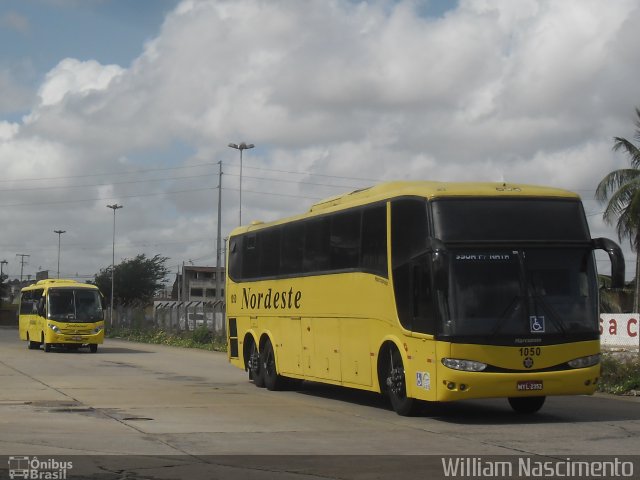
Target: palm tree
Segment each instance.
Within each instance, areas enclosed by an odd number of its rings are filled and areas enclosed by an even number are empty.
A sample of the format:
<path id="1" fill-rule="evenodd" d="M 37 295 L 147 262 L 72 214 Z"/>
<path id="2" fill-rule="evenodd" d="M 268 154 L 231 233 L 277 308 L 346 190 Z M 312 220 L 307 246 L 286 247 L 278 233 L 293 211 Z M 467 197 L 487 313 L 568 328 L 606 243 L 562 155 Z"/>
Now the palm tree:
<path id="1" fill-rule="evenodd" d="M 618 236 L 620 241 L 627 237 L 636 254 L 635 290 L 633 311 L 638 313 L 638 304 L 640 293 L 640 284 L 638 280 L 640 276 L 640 148 L 625 138 L 614 137 L 613 151 L 625 151 L 630 160 L 631 168 L 615 170 L 606 175 L 600 182 L 596 191 L 596 199 L 602 203 L 608 202 L 602 217 L 609 226 L 615 224 Z M 640 142 L 640 109 L 635 107 L 636 114 L 634 139 Z"/>

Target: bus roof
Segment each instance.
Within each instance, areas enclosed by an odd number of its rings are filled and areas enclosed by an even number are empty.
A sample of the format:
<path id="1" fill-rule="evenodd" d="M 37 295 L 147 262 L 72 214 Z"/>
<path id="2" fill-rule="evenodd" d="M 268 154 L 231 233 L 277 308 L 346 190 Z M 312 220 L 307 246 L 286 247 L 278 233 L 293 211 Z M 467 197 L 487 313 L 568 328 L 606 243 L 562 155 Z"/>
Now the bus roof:
<path id="1" fill-rule="evenodd" d="M 74 280 L 64 279 L 44 279 L 37 282 L 21 289 L 21 291 L 25 291 L 44 288 L 45 289 L 55 287 L 74 287 L 81 288 L 98 289 L 98 287 L 94 285 L 85 283 L 81 283 Z"/>
<path id="2" fill-rule="evenodd" d="M 452 197 L 530 197 L 580 199 L 579 195 L 568 190 L 539 186 L 498 182 L 446 182 L 424 181 L 394 181 L 380 184 L 325 199 L 312 205 L 307 213 L 266 223 L 256 221 L 246 226 L 235 228 L 231 235 L 236 235 L 245 232 L 304 218 L 385 200 L 396 197 L 417 196 L 429 199 Z"/>

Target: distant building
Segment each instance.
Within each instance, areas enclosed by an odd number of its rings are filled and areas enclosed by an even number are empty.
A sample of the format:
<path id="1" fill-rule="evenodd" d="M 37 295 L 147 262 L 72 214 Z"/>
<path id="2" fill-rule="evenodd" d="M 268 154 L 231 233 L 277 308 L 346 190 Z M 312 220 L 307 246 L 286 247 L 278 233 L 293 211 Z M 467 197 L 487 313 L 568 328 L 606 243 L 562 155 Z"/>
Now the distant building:
<path id="1" fill-rule="evenodd" d="M 216 290 L 217 286 L 216 279 L 220 274 L 220 280 L 221 290 L 219 299 L 224 299 L 225 271 L 224 266 L 218 271 L 217 267 L 189 266 L 185 265 L 182 272 L 177 274 L 172 291 L 172 299 L 179 301 L 214 301 L 218 299 Z"/>
<path id="2" fill-rule="evenodd" d="M 36 281 L 44 280 L 49 279 L 49 272 L 48 270 L 44 270 L 42 271 L 36 272 Z"/>

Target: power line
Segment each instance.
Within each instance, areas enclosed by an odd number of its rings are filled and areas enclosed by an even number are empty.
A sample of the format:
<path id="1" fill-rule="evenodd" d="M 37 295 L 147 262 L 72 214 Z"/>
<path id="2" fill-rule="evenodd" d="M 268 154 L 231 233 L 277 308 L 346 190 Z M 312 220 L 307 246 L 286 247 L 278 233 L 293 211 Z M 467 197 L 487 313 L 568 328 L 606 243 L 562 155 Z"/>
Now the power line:
<path id="1" fill-rule="evenodd" d="M 136 174 L 158 171 L 179 170 L 179 169 L 196 168 L 206 166 L 212 166 L 217 165 L 217 162 L 212 163 L 194 164 L 176 167 L 162 167 L 147 169 L 132 170 L 108 172 L 74 175 L 51 177 L 37 177 L 31 178 L 27 177 L 8 179 L 0 179 L 0 183 L 6 183 L 28 181 L 60 180 L 75 178 L 81 178 L 105 176 L 119 175 Z"/>

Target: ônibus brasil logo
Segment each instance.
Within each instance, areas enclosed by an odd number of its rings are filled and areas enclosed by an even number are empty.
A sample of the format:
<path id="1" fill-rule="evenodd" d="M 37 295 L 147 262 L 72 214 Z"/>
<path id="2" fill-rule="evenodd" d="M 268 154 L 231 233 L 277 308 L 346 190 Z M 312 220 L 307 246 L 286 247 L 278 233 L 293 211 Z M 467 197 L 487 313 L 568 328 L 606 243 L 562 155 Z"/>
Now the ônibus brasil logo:
<path id="1" fill-rule="evenodd" d="M 60 461 L 50 458 L 42 460 L 37 457 L 19 456 L 10 456 L 8 460 L 9 472 L 10 479 L 54 480 L 63 480 L 67 479 L 67 471 L 73 468 L 72 461 Z"/>

